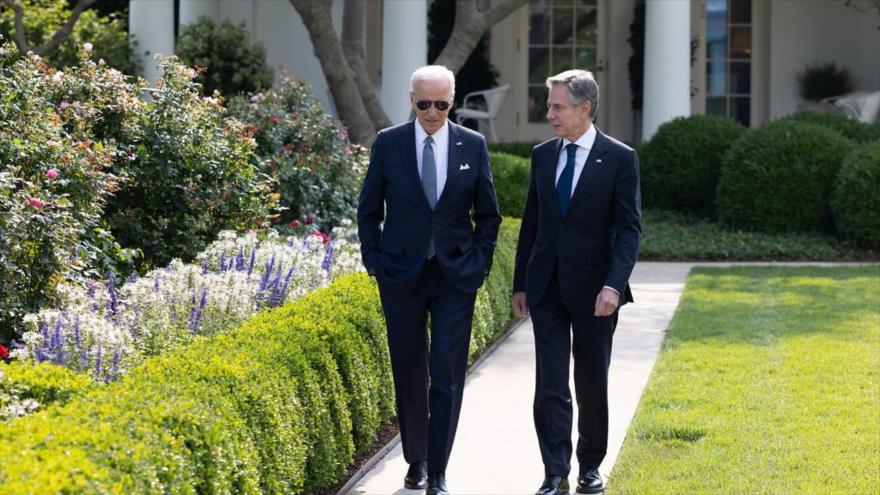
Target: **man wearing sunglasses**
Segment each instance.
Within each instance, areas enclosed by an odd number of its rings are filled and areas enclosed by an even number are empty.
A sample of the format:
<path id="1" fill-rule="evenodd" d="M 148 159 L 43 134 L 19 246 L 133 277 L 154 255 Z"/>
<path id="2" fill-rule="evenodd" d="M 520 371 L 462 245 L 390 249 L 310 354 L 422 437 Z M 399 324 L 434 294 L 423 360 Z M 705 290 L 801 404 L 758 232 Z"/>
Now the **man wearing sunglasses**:
<path id="1" fill-rule="evenodd" d="M 428 66 L 417 69 L 411 77 L 410 99 L 416 119 L 379 132 L 373 144 L 369 167 L 361 190 L 358 211 L 358 225 L 363 263 L 377 281 L 385 317 L 404 457 L 410 466 L 403 483 L 407 489 L 427 489 L 428 495 L 447 495 L 445 472 L 456 430 L 462 399 L 476 293 L 488 275 L 501 219 L 489 165 L 487 147 L 483 136 L 447 120 L 454 97 L 454 74 L 443 66 Z M 426 329 L 430 315 L 430 339 Z"/>

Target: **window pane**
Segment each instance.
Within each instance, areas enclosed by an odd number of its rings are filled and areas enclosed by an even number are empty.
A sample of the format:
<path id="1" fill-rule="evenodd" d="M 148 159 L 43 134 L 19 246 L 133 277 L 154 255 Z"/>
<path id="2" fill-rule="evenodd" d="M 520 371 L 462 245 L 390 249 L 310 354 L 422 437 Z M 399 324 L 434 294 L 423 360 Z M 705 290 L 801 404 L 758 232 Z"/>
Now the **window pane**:
<path id="1" fill-rule="evenodd" d="M 577 5 L 584 6 L 590 6 L 595 7 L 597 4 L 597 0 L 580 0 Z"/>
<path id="2" fill-rule="evenodd" d="M 529 42 L 531 45 L 542 44 L 544 45 L 549 44 L 549 12 L 544 2 L 533 2 L 530 17 Z"/>
<path id="3" fill-rule="evenodd" d="M 730 34 L 730 58 L 750 58 L 751 52 L 751 27 L 732 27 Z"/>
<path id="4" fill-rule="evenodd" d="M 750 63 L 746 62 L 734 62 L 729 65 L 730 75 L 729 92 L 736 94 L 750 94 Z"/>
<path id="5" fill-rule="evenodd" d="M 709 61 L 707 64 L 707 78 L 706 82 L 707 90 L 707 94 L 712 95 L 724 95 L 727 91 L 726 84 L 727 74 L 726 76 L 727 63 L 720 61 Z"/>
<path id="6" fill-rule="evenodd" d="M 552 47 L 552 68 L 551 72 L 554 74 L 573 68 L 573 48 L 569 45 L 564 47 Z"/>
<path id="7" fill-rule="evenodd" d="M 576 0 L 553 0 L 554 7 L 555 6 L 569 6 L 574 4 Z"/>
<path id="8" fill-rule="evenodd" d="M 596 54 L 596 49 L 591 47 L 586 48 L 578 48 L 577 53 L 576 68 L 596 72 L 596 63 L 597 59 Z"/>
<path id="9" fill-rule="evenodd" d="M 528 90 L 528 118 L 529 122 L 544 122 L 546 118 L 547 106 L 547 88 L 543 86 L 530 86 Z"/>
<path id="10" fill-rule="evenodd" d="M 529 83 L 543 84 L 550 74 L 549 67 L 549 48 L 529 48 Z"/>
<path id="11" fill-rule="evenodd" d="M 719 23 L 726 24 L 727 20 L 727 0 L 708 0 L 706 4 L 706 23 Z"/>
<path id="12" fill-rule="evenodd" d="M 576 23 L 577 27 L 576 38 L 576 43 L 581 46 L 586 45 L 596 46 L 597 40 L 597 21 L 596 16 L 597 10 L 593 8 L 585 9 L 579 8 L 576 12 Z"/>
<path id="13" fill-rule="evenodd" d="M 706 114 L 726 116 L 727 112 L 726 97 L 707 97 L 706 102 Z"/>
<path id="14" fill-rule="evenodd" d="M 750 124 L 750 98 L 746 97 L 739 97 L 735 98 L 731 98 L 730 106 L 731 114 L 730 116 L 744 125 L 748 127 Z"/>
<path id="15" fill-rule="evenodd" d="M 573 42 L 574 29 L 573 16 L 573 11 L 571 7 L 565 8 L 553 8 L 553 45 L 571 45 Z"/>
<path id="16" fill-rule="evenodd" d="M 730 0 L 730 23 L 743 23 L 747 24 L 751 23 L 751 0 Z"/>
<path id="17" fill-rule="evenodd" d="M 725 24 L 716 24 L 707 24 L 706 31 L 706 55 L 707 59 L 723 59 L 727 58 L 727 28 Z"/>

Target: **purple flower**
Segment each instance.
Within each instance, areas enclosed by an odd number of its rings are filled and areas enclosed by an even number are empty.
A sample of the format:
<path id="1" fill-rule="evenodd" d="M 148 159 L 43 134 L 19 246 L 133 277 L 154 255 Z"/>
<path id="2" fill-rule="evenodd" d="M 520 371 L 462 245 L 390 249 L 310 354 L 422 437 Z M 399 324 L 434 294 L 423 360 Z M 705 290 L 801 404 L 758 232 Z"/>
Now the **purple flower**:
<path id="1" fill-rule="evenodd" d="M 251 250 L 247 273 L 249 277 L 252 274 L 255 263 L 255 257 L 256 247 Z"/>
<path id="2" fill-rule="evenodd" d="M 202 275 L 207 275 L 208 273 L 209 268 L 209 264 L 207 260 L 206 260 L 201 263 L 201 271 Z"/>
<path id="3" fill-rule="evenodd" d="M 108 308 L 109 312 L 108 315 L 108 319 L 115 318 L 118 314 L 118 297 L 116 292 L 115 285 L 116 280 L 113 272 L 110 272 L 107 283 L 107 288 L 109 297 Z"/>
<path id="4" fill-rule="evenodd" d="M 330 239 L 327 244 L 325 256 L 322 262 L 321 267 L 327 274 L 329 276 L 331 271 L 332 263 L 334 255 L 334 248 L 333 241 L 334 240 Z"/>
<path id="5" fill-rule="evenodd" d="M 243 248 L 240 248 L 238 253 L 235 258 L 235 267 L 236 271 L 244 271 L 245 267 L 245 263 L 244 259 Z"/>

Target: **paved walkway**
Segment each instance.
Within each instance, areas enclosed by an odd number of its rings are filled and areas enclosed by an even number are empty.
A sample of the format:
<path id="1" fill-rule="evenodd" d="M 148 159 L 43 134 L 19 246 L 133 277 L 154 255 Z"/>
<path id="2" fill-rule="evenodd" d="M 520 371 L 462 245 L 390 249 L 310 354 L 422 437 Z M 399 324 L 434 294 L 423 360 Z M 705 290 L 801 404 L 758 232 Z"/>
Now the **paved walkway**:
<path id="1" fill-rule="evenodd" d="M 501 495 L 534 494 L 543 478 L 543 470 L 532 420 L 532 404 L 534 384 L 534 348 L 532 322 L 527 319 L 468 377 L 458 431 L 447 472 L 448 487 L 454 495 Z M 693 263 L 639 262 L 630 280 L 636 302 L 622 309 L 614 340 L 609 381 L 609 452 L 599 471 L 607 478 L 617 457 L 642 392 L 648 380 L 663 338 Z M 398 443 L 348 491 L 347 495 L 420 495 L 425 492 L 402 489 L 402 480 L 407 468 Z M 573 457 L 571 482 L 576 483 L 577 463 Z M 706 263 L 700 265 L 729 266 L 729 263 Z"/>

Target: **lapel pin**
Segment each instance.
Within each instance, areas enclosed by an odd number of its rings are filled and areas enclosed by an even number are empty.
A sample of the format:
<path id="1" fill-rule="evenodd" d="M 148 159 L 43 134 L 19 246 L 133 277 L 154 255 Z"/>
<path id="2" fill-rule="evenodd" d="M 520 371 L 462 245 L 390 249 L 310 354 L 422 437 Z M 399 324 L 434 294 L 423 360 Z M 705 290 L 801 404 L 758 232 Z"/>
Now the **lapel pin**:
<path id="1" fill-rule="evenodd" d="M 462 165 L 461 164 L 459 169 L 460 171 L 469 170 L 470 168 L 468 163 L 466 163 Z"/>
<path id="2" fill-rule="evenodd" d="M 457 147 L 458 146 L 462 146 L 462 142 L 461 141 L 457 141 L 459 142 L 456 142 Z"/>
<path id="3" fill-rule="evenodd" d="M 596 159 L 596 163 L 602 163 L 602 159 Z"/>

